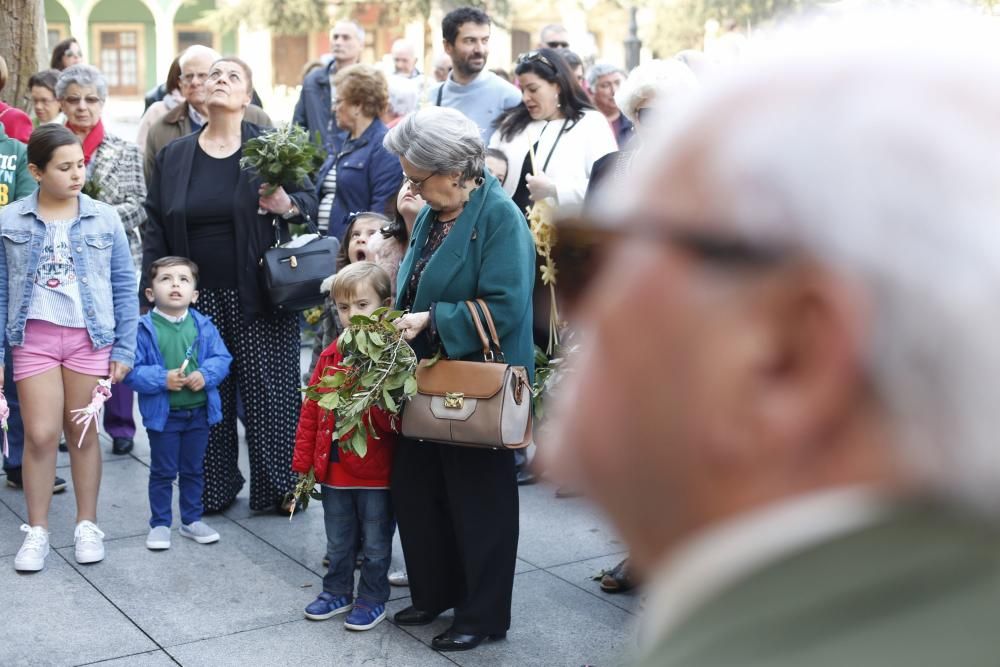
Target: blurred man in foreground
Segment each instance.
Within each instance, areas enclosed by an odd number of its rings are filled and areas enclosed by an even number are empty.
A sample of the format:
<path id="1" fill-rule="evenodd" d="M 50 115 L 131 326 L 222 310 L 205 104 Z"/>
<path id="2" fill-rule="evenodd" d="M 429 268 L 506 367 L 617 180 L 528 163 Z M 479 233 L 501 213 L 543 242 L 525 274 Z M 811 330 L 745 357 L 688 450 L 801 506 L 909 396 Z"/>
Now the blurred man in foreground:
<path id="1" fill-rule="evenodd" d="M 743 72 L 715 83 L 650 146 L 628 189 L 616 184 L 598 222 L 561 231 L 560 283 L 595 275 L 571 311 L 584 350 L 561 403 L 561 432 L 545 453 L 609 512 L 650 585 L 640 632 L 643 665 L 696 666 L 996 665 L 996 620 L 1000 615 L 1000 409 L 1000 297 L 1000 90 L 981 83 L 1000 79 L 991 27 L 953 14 L 893 13 L 825 24 L 786 35 Z"/>

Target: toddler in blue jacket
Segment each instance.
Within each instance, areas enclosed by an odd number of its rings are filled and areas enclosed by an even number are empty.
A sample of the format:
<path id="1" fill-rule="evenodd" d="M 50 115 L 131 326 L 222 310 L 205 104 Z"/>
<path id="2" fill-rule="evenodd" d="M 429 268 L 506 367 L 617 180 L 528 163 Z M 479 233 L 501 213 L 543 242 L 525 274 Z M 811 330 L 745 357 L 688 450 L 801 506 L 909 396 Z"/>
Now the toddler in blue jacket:
<path id="1" fill-rule="evenodd" d="M 202 521 L 203 463 L 208 440 L 209 427 L 222 419 L 218 386 L 228 374 L 232 359 L 217 329 L 209 318 L 189 306 L 197 300 L 198 267 L 192 260 L 169 255 L 153 262 L 148 271 L 149 286 L 144 295 L 155 307 L 139 321 L 135 365 L 125 380 L 139 396 L 139 408 L 149 437 L 151 453 L 150 476 L 148 488 L 151 517 L 146 547 L 153 550 L 169 549 L 170 545 L 172 483 L 179 475 L 180 534 L 202 544 L 219 541 L 219 533 Z"/>

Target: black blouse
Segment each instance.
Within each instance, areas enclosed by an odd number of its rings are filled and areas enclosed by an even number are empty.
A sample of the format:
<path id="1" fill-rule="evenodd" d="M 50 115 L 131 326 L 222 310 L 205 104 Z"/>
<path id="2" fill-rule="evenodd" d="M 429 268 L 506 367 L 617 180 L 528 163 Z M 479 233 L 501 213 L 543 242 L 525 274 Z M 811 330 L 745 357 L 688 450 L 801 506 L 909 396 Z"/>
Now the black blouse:
<path id="1" fill-rule="evenodd" d="M 237 285 L 237 276 L 234 248 L 236 243 L 232 199 L 239 177 L 241 149 L 224 158 L 215 158 L 209 155 L 198 145 L 195 150 L 187 196 L 185 216 L 190 257 L 199 267 L 199 287 L 205 289 L 235 289 Z"/>

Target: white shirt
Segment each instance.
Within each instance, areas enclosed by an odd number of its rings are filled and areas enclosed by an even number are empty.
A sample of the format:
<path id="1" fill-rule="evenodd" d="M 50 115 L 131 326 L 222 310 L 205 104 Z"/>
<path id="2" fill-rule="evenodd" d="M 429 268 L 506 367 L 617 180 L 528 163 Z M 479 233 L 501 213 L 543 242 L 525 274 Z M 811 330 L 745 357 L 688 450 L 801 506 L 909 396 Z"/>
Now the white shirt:
<path id="1" fill-rule="evenodd" d="M 868 487 L 846 487 L 806 495 L 761 508 L 700 532 L 671 552 L 650 582 L 646 611 L 640 622 L 639 639 L 642 651 L 649 651 L 670 634 L 701 605 L 736 582 L 790 554 L 875 523 L 887 513 L 892 505 L 888 498 Z"/>
<path id="2" fill-rule="evenodd" d="M 502 140 L 499 130 L 494 132 L 489 142 L 489 148 L 499 148 L 507 156 L 508 162 L 507 176 L 503 187 L 511 196 L 515 192 L 521 177 L 522 166 L 531 145 L 538 141 L 536 152 L 537 169 L 544 172 L 555 184 L 557 194 L 551 204 L 557 205 L 565 211 L 571 211 L 582 206 L 594 162 L 605 155 L 617 150 L 616 140 L 606 119 L 599 111 L 586 110 L 582 118 L 565 132 L 556 144 L 564 119 L 548 121 L 538 120 L 530 122 L 521 133 L 507 141 Z M 547 159 L 548 166 L 542 169 Z"/>

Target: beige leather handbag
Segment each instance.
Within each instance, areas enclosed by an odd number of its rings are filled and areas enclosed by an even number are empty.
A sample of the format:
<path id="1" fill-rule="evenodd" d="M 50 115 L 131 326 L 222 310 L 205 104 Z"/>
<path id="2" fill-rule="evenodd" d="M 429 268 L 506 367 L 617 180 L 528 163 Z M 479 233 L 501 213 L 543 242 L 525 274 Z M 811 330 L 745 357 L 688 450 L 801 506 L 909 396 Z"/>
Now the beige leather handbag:
<path id="1" fill-rule="evenodd" d="M 513 449 L 526 447 L 531 442 L 531 388 L 526 367 L 508 365 L 504 361 L 492 315 L 483 299 L 465 302 L 482 343 L 484 362 L 440 360 L 430 366 L 425 359 L 416 370 L 418 392 L 407 401 L 403 411 L 402 434 L 410 439 L 479 448 Z M 489 332 L 489 338 L 480 318 L 476 304 L 482 309 Z"/>

